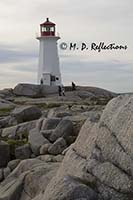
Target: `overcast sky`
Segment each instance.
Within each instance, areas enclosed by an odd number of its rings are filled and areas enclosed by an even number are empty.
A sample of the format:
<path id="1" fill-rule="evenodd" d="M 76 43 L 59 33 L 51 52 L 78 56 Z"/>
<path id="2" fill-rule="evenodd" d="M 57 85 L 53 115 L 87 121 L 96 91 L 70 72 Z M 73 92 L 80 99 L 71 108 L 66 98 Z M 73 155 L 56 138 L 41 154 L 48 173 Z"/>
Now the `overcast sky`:
<path id="1" fill-rule="evenodd" d="M 0 3 L 0 80 L 0 88 L 13 87 L 18 83 L 22 82 L 35 83 L 37 82 L 38 59 L 39 47 L 39 42 L 35 39 L 36 35 L 39 31 L 39 24 L 45 21 L 45 17 L 49 17 L 51 21 L 57 23 L 57 32 L 59 32 L 61 38 L 58 42 L 58 45 L 60 61 L 60 66 L 64 85 L 70 85 L 72 80 L 78 85 L 85 85 L 101 87 L 116 92 L 133 92 L 133 13 L 133 0 L 83 0 L 85 1 L 77 0 L 15 0 L 1 0 Z M 103 51 L 99 53 L 94 51 L 79 51 L 61 50 L 59 46 L 62 42 L 66 42 L 68 44 L 71 42 L 79 44 L 79 45 L 84 42 L 90 45 L 93 42 L 99 44 L 99 42 L 105 42 L 105 44 L 115 43 L 119 45 L 127 45 L 129 49 L 123 50 Z"/>

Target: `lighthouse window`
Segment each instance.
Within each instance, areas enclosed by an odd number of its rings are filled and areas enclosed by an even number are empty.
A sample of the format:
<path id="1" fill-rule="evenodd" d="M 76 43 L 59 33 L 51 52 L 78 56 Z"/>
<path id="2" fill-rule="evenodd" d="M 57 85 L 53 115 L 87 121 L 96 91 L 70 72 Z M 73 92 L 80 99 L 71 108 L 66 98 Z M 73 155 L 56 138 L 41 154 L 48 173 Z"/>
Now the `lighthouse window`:
<path id="1" fill-rule="evenodd" d="M 54 27 L 51 27 L 50 31 L 51 30 L 53 33 L 54 31 Z"/>
<path id="2" fill-rule="evenodd" d="M 42 27 L 42 32 L 46 32 L 46 27 Z"/>

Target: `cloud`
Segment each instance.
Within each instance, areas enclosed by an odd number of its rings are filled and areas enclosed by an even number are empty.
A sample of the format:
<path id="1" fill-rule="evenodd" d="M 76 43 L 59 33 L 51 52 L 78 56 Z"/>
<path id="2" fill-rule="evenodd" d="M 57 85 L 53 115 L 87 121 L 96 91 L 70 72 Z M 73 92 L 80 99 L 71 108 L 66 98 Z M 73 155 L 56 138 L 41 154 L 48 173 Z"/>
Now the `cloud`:
<path id="1" fill-rule="evenodd" d="M 30 72 L 34 73 L 38 73 L 37 72 L 38 63 L 37 62 L 31 63 L 31 61 L 28 65 L 28 61 L 27 63 L 21 64 L 21 63 L 18 65 L 13 66 L 10 68 L 14 71 L 21 72 L 26 72 L 29 73 L 27 72 L 32 73 Z"/>
<path id="2" fill-rule="evenodd" d="M 38 57 L 37 52 L 29 50 L 29 51 L 24 50 L 26 49 L 21 50 L 16 46 L 1 45 L 0 48 L 0 63 L 9 63 L 11 62 L 20 61 L 32 59 L 36 59 Z"/>
<path id="3" fill-rule="evenodd" d="M 32 62 L 20 63 L 19 62 L 14 64 L 9 63 L 11 64 L 4 63 L 0 65 L 0 69 L 4 69 L 0 71 L 2 71 L 2 73 L 0 73 L 0 89 L 5 88 L 5 87 L 8 88 L 12 87 L 12 88 L 19 83 L 32 83 L 36 84 L 37 82 L 37 65 L 33 64 Z"/>

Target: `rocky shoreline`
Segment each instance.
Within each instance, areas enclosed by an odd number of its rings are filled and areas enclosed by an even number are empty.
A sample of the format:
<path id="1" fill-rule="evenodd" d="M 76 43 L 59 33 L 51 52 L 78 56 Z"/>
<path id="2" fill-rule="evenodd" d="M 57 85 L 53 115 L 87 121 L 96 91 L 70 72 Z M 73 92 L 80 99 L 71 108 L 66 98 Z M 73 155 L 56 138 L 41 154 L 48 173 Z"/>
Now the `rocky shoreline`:
<path id="1" fill-rule="evenodd" d="M 59 97 L 55 88 L 48 95 L 45 88 L 28 84 L 19 84 L 13 89 L 0 90 L 0 200 L 55 200 L 77 200 L 81 199 L 88 200 L 133 200 L 133 170 L 132 150 L 133 140 L 132 129 L 133 95 L 121 95 L 117 97 L 117 94 L 99 88 L 91 87 L 77 87 L 77 91 L 71 91 L 71 87 L 66 87 L 66 97 Z"/>

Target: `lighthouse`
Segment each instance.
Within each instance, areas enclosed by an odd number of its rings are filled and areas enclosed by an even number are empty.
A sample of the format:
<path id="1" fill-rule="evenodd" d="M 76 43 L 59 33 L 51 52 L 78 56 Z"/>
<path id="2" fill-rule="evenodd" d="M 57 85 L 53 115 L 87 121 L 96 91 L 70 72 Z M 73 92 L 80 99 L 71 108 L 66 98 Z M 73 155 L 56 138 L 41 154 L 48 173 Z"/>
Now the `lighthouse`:
<path id="1" fill-rule="evenodd" d="M 57 46 L 57 42 L 60 38 L 60 37 L 56 35 L 56 30 L 55 28 L 56 24 L 52 22 L 49 21 L 49 18 L 47 18 L 45 22 L 41 24 L 40 25 L 40 35 L 36 38 L 38 39 L 40 44 L 39 54 L 39 58 L 38 77 L 38 83 L 41 84 L 51 86 L 61 85 L 61 77 L 59 61 L 58 50 Z"/>

